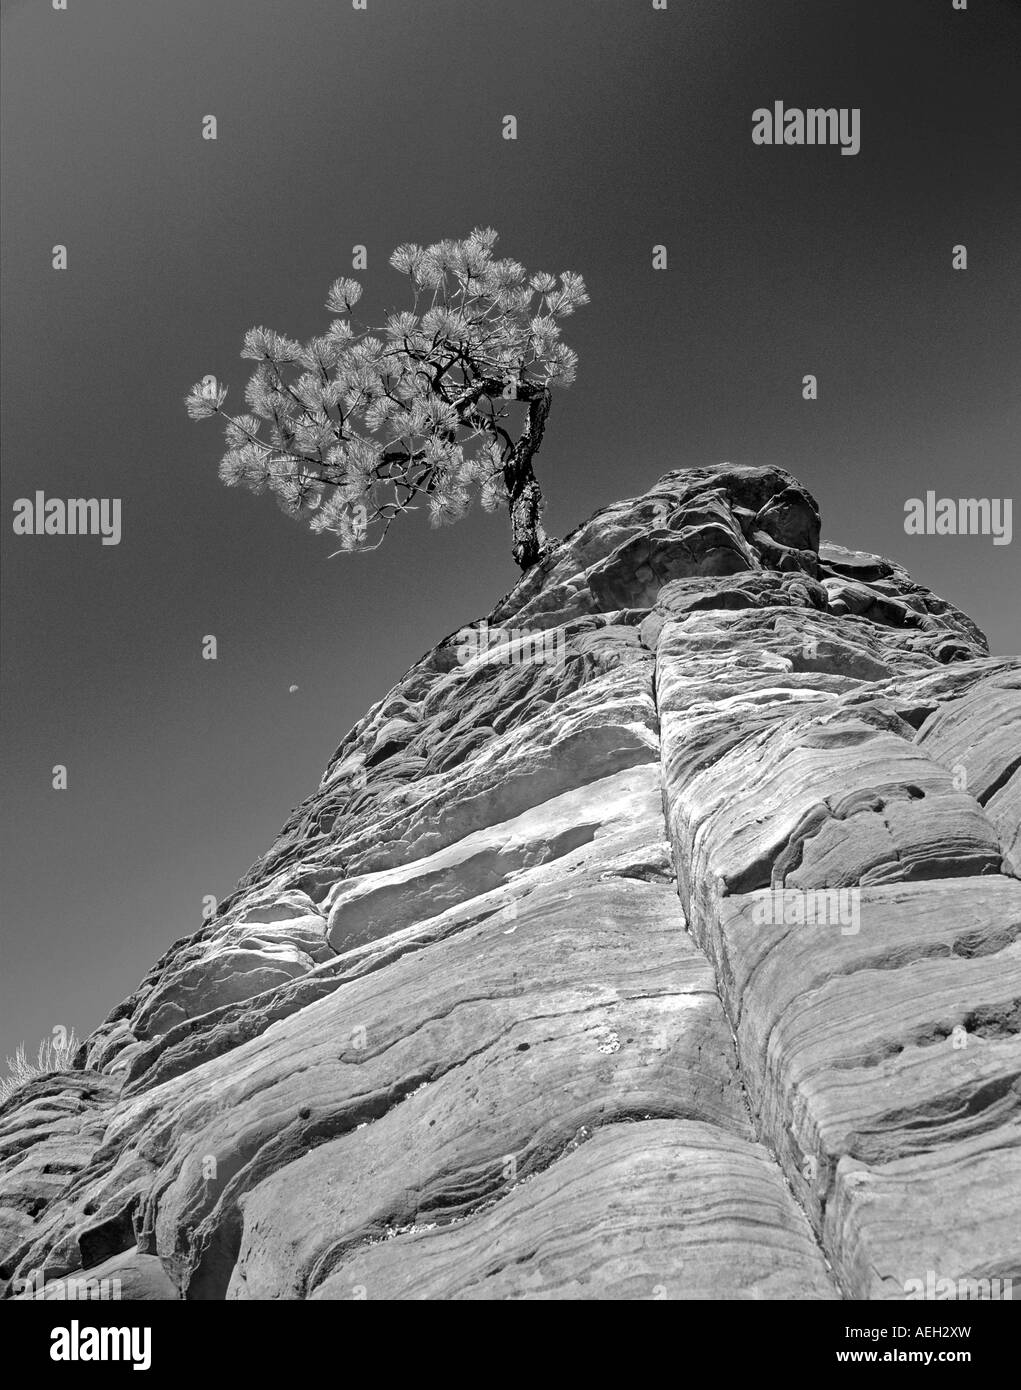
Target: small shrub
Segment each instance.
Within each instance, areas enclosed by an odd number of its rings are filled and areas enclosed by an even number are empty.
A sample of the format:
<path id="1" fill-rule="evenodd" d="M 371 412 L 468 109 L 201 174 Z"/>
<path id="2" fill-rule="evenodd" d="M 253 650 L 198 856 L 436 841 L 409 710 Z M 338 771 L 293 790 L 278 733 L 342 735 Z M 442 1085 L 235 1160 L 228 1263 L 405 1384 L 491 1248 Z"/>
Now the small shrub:
<path id="1" fill-rule="evenodd" d="M 0 1076 L 0 1104 L 4 1103 L 13 1093 L 33 1079 L 46 1074 L 71 1070 L 72 1059 L 81 1042 L 72 1028 L 68 1034 L 61 1030 L 54 1036 L 45 1038 L 39 1045 L 35 1061 L 29 1060 L 24 1042 L 19 1046 L 14 1056 L 6 1058 L 7 1076 Z"/>

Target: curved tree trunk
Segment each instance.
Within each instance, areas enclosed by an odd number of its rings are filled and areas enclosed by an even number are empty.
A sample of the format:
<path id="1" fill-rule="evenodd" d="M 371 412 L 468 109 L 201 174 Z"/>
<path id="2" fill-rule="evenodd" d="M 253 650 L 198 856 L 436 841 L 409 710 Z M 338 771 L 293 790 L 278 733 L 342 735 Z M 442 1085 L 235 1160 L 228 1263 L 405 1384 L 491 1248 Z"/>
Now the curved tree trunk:
<path id="1" fill-rule="evenodd" d="M 540 446 L 551 402 L 549 388 L 540 387 L 529 401 L 528 419 L 509 459 L 504 467 L 504 474 L 512 532 L 512 556 L 523 573 L 540 560 L 553 544 L 542 526 L 541 515 L 544 504 L 540 485 L 533 472 L 532 461 Z"/>

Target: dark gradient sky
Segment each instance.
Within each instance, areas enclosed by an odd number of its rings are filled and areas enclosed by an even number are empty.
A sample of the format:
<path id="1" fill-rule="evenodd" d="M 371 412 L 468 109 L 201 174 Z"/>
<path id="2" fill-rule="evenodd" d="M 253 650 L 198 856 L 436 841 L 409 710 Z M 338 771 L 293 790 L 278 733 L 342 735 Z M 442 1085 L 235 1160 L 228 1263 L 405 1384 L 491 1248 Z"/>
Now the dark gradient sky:
<path id="1" fill-rule="evenodd" d="M 203 894 L 225 895 L 316 780 L 347 728 L 432 644 L 489 608 L 514 581 L 505 519 L 479 513 L 439 532 L 413 518 L 374 555 L 326 560 L 333 543 L 284 518 L 272 502 L 218 484 L 219 428 L 187 421 L 181 396 L 208 371 L 241 388 L 240 335 L 258 322 L 302 338 L 325 327 L 328 283 L 351 270 L 351 246 L 367 245 L 365 318 L 402 305 L 405 281 L 386 265 L 391 247 L 496 226 L 502 251 L 534 269 L 581 271 L 593 303 L 565 325 L 582 361 L 577 385 L 556 399 L 540 461 L 551 531 L 561 534 L 605 503 L 645 489 L 666 469 L 726 459 L 788 466 L 820 499 L 826 536 L 892 556 L 976 617 L 997 653 L 1018 650 L 1019 548 L 980 538 L 905 536 L 903 502 L 914 495 L 1011 497 L 1018 474 L 1021 364 L 1021 8 L 1015 0 L 855 0 L 672 0 L 664 13 L 645 0 L 374 0 L 363 14 L 344 0 L 71 0 L 65 13 L 37 0 L 4 6 L 3 649 L 4 865 L 0 1056 L 63 1025 L 91 1030 L 174 939 L 198 927 Z M 778 99 L 790 106 L 860 106 L 862 152 L 753 146 L 751 112 Z M 123 541 L 13 536 L 12 502 L 39 489 L 49 495 L 123 498 Z M 69 271 L 51 270 L 53 244 L 69 246 Z M 51 790 L 53 764 L 69 766 L 69 791 Z M 651 270 L 653 244 L 668 245 L 670 270 Z M 820 400 L 802 400 L 801 377 L 819 375 Z M 951 270 L 951 247 L 968 245 L 968 272 Z M 219 637 L 219 661 L 200 659 L 205 633 Z M 204 114 L 218 116 L 218 141 L 199 138 Z M 500 138 L 505 113 L 519 119 L 517 143 Z"/>

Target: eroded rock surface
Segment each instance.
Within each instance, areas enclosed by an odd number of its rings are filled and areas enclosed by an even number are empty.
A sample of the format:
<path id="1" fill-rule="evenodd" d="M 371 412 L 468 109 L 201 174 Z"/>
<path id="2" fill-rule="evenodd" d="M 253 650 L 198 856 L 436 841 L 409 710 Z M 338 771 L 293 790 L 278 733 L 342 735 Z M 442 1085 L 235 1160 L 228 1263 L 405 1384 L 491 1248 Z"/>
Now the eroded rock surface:
<path id="1" fill-rule="evenodd" d="M 0 1289 L 14 1299 L 71 1277 L 120 1279 L 124 1298 L 242 1299 L 901 1298 L 911 1278 L 1021 1278 L 1021 659 L 993 659 L 973 622 L 887 560 L 821 541 L 817 504 L 783 469 L 722 466 L 669 473 L 645 495 L 607 507 L 565 539 L 485 620 L 440 642 L 349 732 L 311 795 L 211 921 L 177 941 L 78 1053 L 78 1071 L 37 1079 L 0 1107 Z"/>

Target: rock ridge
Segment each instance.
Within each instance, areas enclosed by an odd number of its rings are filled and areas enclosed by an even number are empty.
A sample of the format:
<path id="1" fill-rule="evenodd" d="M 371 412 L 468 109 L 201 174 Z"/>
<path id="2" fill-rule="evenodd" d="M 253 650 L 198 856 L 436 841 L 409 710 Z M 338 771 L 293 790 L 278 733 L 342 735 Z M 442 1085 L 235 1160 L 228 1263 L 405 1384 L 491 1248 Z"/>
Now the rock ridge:
<path id="1" fill-rule="evenodd" d="M 1021 658 L 994 658 L 975 623 L 892 561 L 823 540 L 817 502 L 785 469 L 723 464 L 668 472 L 646 493 L 599 510 L 560 542 L 492 611 L 429 650 L 342 740 L 317 786 L 209 922 L 179 938 L 83 1045 L 72 1072 L 39 1077 L 0 1106 L 0 1296 L 17 1299 L 69 1278 L 120 1279 L 124 1297 L 141 1299 L 350 1298 L 905 1298 L 914 1280 L 1021 1278 L 1018 1161 L 1021 1051 Z"/>

